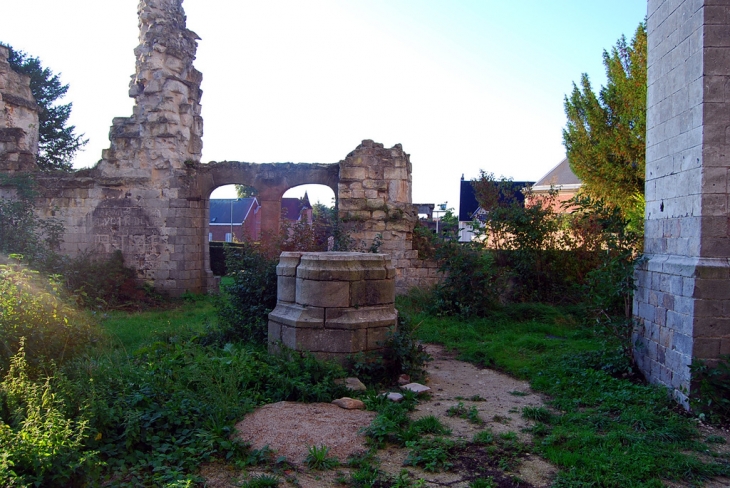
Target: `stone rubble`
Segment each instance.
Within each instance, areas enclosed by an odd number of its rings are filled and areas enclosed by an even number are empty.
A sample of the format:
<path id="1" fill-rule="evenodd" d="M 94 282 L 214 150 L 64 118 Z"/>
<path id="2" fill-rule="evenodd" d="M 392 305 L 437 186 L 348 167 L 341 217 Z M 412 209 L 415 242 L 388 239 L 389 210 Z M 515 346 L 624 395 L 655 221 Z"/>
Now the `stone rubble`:
<path id="1" fill-rule="evenodd" d="M 411 383 L 401 386 L 401 389 L 413 392 L 417 394 L 424 393 L 430 391 L 431 389 L 430 387 L 417 383 Z"/>
<path id="2" fill-rule="evenodd" d="M 351 410 L 365 410 L 365 404 L 361 400 L 348 397 L 343 397 L 332 401 L 332 403 L 344 409 Z"/>

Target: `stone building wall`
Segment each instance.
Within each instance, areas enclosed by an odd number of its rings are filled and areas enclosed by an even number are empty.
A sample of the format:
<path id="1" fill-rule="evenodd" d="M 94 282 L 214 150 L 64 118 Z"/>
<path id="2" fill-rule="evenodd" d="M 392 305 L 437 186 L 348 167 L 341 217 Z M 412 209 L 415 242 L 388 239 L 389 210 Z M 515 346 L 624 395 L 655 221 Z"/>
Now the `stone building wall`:
<path id="1" fill-rule="evenodd" d="M 648 77 L 645 253 L 648 259 L 637 273 L 637 290 L 633 311 L 640 323 L 637 352 L 640 368 L 651 381 L 668 386 L 686 407 L 691 386 L 689 367 L 693 359 L 715 359 L 721 354 L 730 354 L 730 241 L 728 213 L 728 172 L 730 168 L 730 89 L 730 3 L 726 0 L 648 0 Z"/>
<path id="2" fill-rule="evenodd" d="M 409 156 L 398 143 L 389 149 L 371 140 L 365 140 L 341 162 L 338 189 L 338 209 L 340 220 L 354 224 L 352 237 L 366 248 L 376 241 L 380 241 L 378 252 L 390 255 L 396 271 L 396 294 L 405 293 L 414 286 L 425 287 L 434 285 L 439 279 L 436 263 L 418 259 L 418 251 L 413 249 L 413 230 L 418 219 L 416 207 L 412 203 L 412 167 Z"/>
<path id="3" fill-rule="evenodd" d="M 208 248 L 209 196 L 216 187 L 229 184 L 247 184 L 258 188 L 264 233 L 278 233 L 281 197 L 291 187 L 312 183 L 328 185 L 339 194 L 340 216 L 359 223 L 355 239 L 371 244 L 377 235 L 382 235 L 381 252 L 390 254 L 398 272 L 398 292 L 405 292 L 410 286 L 436 283 L 435 264 L 418 260 L 412 248 L 412 233 L 417 214 L 411 202 L 411 164 L 399 145 L 389 149 L 367 140 L 339 164 L 313 164 L 224 162 L 201 164 L 203 121 L 201 115 L 201 73 L 193 67 L 198 37 L 187 28 L 181 0 L 141 0 L 138 9 L 141 44 L 135 49 L 136 67 L 128 95 L 136 100 L 132 116 L 115 118 L 110 131 L 110 146 L 95 167 L 68 174 L 36 172 L 39 196 L 35 205 L 42 217 L 55 217 L 65 227 L 61 251 L 72 256 L 88 250 L 102 256 L 121 250 L 126 264 L 137 270 L 137 278 L 173 295 L 217 289 L 217 281 L 210 270 Z M 0 172 L 38 170 L 32 158 L 37 153 L 37 115 L 29 109 L 34 107 L 26 79 L 8 70 L 0 47 L 0 93 L 7 109 L 0 121 L 0 149 L 7 120 L 24 127 L 11 127 L 15 153 L 0 154 Z M 0 196 L 12 196 L 12 188 L 0 186 Z"/>
<path id="4" fill-rule="evenodd" d="M 7 173 L 30 171 L 36 170 L 36 155 L 38 151 L 38 107 L 30 89 L 30 78 L 26 75 L 14 72 L 8 63 L 9 49 L 0 45 L 0 171 Z"/>

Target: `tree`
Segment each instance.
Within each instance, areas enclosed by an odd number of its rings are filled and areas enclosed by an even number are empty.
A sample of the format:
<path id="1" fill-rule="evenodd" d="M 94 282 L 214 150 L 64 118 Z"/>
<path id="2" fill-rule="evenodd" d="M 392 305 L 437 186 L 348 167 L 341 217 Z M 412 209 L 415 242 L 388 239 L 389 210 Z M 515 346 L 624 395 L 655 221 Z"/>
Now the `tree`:
<path id="1" fill-rule="evenodd" d="M 582 74 L 580 88 L 574 84 L 572 94 L 565 98 L 565 108 L 568 121 L 562 135 L 572 170 L 584 183 L 582 191 L 593 198 L 602 199 L 608 204 L 618 207 L 623 215 L 639 224 L 643 221 L 645 167 L 647 40 L 645 23 L 640 23 L 629 45 L 623 35 L 610 52 L 603 51 L 603 60 L 607 76 L 607 85 L 601 88 L 598 97 L 594 94 L 587 74 Z"/>
<path id="2" fill-rule="evenodd" d="M 247 185 L 235 185 L 236 191 L 238 198 L 245 198 L 258 196 L 258 191 L 255 187 Z"/>
<path id="3" fill-rule="evenodd" d="M 30 56 L 23 52 L 15 50 L 10 46 L 1 44 L 9 49 L 10 53 L 8 61 L 14 71 L 30 76 L 30 89 L 40 108 L 39 119 L 39 151 L 37 157 L 37 163 L 42 170 L 71 170 L 73 157 L 88 141 L 82 136 L 75 133 L 76 127 L 67 123 L 72 109 L 72 103 L 64 104 L 57 104 L 58 100 L 64 97 L 70 85 L 61 83 L 59 75 L 53 73 L 49 68 L 44 68 L 38 58 Z"/>

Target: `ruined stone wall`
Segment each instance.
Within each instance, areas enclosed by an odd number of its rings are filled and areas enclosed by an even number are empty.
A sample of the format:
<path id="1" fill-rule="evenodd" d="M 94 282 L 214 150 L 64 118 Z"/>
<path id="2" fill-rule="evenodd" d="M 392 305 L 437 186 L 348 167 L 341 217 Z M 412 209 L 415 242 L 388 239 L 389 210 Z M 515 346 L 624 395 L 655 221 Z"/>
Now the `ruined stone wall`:
<path id="1" fill-rule="evenodd" d="M 6 47 L 0 46 L 0 171 L 7 173 L 33 171 L 37 169 L 36 162 L 36 157 L 38 150 L 38 107 L 30 89 L 30 78 L 26 75 L 14 72 L 8 63 L 9 51 Z"/>
<path id="2" fill-rule="evenodd" d="M 693 359 L 711 359 L 730 352 L 730 238 L 728 222 L 728 193 L 730 106 L 730 47 L 726 33 L 730 31 L 730 3 L 726 0 L 690 0 L 678 1 L 648 0 L 648 78 L 645 253 L 648 259 L 638 272 L 634 312 L 640 323 L 637 352 L 639 366 L 650 381 L 667 385 L 686 406 L 691 386 L 689 367 Z"/>
<path id="3" fill-rule="evenodd" d="M 209 265 L 208 247 L 209 195 L 216 187 L 229 184 L 245 184 L 257 187 L 268 234 L 278 233 L 281 197 L 289 188 L 308 183 L 326 184 L 338 192 L 340 217 L 358 224 L 354 239 L 369 244 L 382 237 L 381 252 L 389 254 L 397 271 L 396 289 L 401 294 L 413 286 L 429 286 L 437 281 L 436 264 L 418 260 L 412 245 L 412 232 L 417 216 L 411 201 L 411 164 L 399 144 L 390 150 L 367 140 L 339 164 L 260 164 L 229 162 L 201 164 L 203 124 L 201 116 L 201 74 L 193 67 L 198 37 L 186 27 L 181 0 L 141 0 L 138 8 L 140 35 L 135 72 L 128 94 L 136 100 L 132 116 L 115 118 L 110 131 L 110 146 L 95 167 L 68 174 L 36 172 L 39 195 L 36 205 L 41 217 L 53 217 L 61 221 L 65 229 L 60 251 L 72 256 L 89 250 L 103 257 L 120 249 L 127 264 L 137 270 L 137 278 L 173 295 L 218 289 Z M 33 136 L 29 109 L 33 107 L 26 79 L 5 69 L 0 48 L 0 86 L 4 102 L 16 125 L 22 120 L 25 128 L 11 127 L 20 138 L 12 139 L 18 154 L 36 155 L 37 133 Z M 0 171 L 37 170 L 36 164 L 16 165 L 21 158 L 8 153 L 0 156 Z M 0 195 L 13 193 L 9 188 L 0 188 Z M 8 124 L 7 114 L 0 122 Z"/>
<path id="4" fill-rule="evenodd" d="M 186 28 L 182 0 L 141 0 L 138 7 L 140 43 L 135 50 L 136 67 L 128 95 L 136 100 L 131 117 L 115 118 L 110 131 L 110 145 L 95 168 L 68 175 L 38 175 L 40 195 L 37 206 L 46 217 L 52 214 L 63 222 L 65 229 L 62 251 L 71 255 L 91 249 L 102 255 L 121 250 L 128 265 L 136 268 L 140 280 L 152 282 L 158 289 L 177 295 L 185 291 L 202 292 L 216 285 L 206 260 L 207 254 L 207 195 L 201 194 L 196 173 L 202 152 L 201 73 L 193 67 L 198 37 Z"/>
<path id="5" fill-rule="evenodd" d="M 409 155 L 404 152 L 400 144 L 388 149 L 370 140 L 365 140 L 341 162 L 338 189 L 338 212 L 341 220 L 355 224 L 352 238 L 364 244 L 365 249 L 376 241 L 380 241 L 378 252 L 389 254 L 396 270 L 396 293 L 403 294 L 414 286 L 425 287 L 434 285 L 439 279 L 436 262 L 418 260 L 418 252 L 413 249 L 413 230 L 417 221 L 416 207 L 412 203 L 412 168 Z"/>

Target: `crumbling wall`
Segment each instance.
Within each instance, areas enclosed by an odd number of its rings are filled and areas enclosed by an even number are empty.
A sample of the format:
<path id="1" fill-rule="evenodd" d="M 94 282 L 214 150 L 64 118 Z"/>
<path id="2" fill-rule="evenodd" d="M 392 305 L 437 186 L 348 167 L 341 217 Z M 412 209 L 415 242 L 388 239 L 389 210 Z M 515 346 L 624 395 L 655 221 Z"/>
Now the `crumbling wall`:
<path id="1" fill-rule="evenodd" d="M 110 145 L 95 168 L 68 175 L 39 175 L 39 209 L 47 215 L 53 214 L 63 222 L 65 229 L 62 251 L 72 255 L 90 249 L 102 255 L 121 249 L 127 264 L 136 269 L 140 280 L 152 282 L 158 289 L 176 295 L 187 291 L 202 292 L 216 285 L 207 265 L 207 236 L 203 232 L 207 224 L 207 195 L 201 194 L 196 174 L 201 155 L 203 126 L 200 103 L 202 74 L 193 67 L 199 37 L 187 28 L 181 0 L 141 0 L 138 7 L 140 42 L 135 50 L 136 68 L 130 84 L 129 96 L 136 101 L 131 117 L 114 118 L 110 133 Z"/>
<path id="2" fill-rule="evenodd" d="M 8 48 L 0 46 L 0 172 L 9 173 L 33 171 L 37 169 L 36 162 L 36 157 L 38 150 L 38 139 L 39 109 L 30 89 L 30 78 L 26 75 L 18 73 L 12 70 L 8 62 L 9 52 Z"/>
<path id="3" fill-rule="evenodd" d="M 416 208 L 412 203 L 412 167 L 409 156 L 398 143 L 389 150 L 371 140 L 365 140 L 340 163 L 340 174 L 338 190 L 338 210 L 341 221 L 355 224 L 352 238 L 368 245 L 380 242 L 378 252 L 390 255 L 396 271 L 396 294 L 406 293 L 413 286 L 426 287 L 435 284 L 439 279 L 436 262 L 418 260 L 418 251 L 413 249 L 413 230 L 418 219 Z"/>
<path id="4" fill-rule="evenodd" d="M 110 146 L 95 167 L 68 174 L 36 172 L 39 194 L 36 205 L 41 216 L 58 218 L 65 227 L 61 252 L 72 255 L 90 250 L 102 256 L 121 249 L 127 264 L 137 270 L 137 278 L 173 295 L 217 289 L 217 281 L 210 270 L 208 252 L 209 195 L 216 187 L 229 184 L 248 184 L 256 186 L 269 233 L 277 232 L 281 197 L 288 188 L 309 183 L 327 184 L 338 192 L 340 217 L 358 224 L 354 239 L 369 243 L 382 239 L 380 252 L 389 254 L 397 271 L 396 292 L 403 293 L 413 286 L 425 286 L 438 280 L 435 264 L 417 259 L 417 251 L 412 250 L 412 234 L 417 215 L 411 200 L 411 163 L 399 144 L 390 149 L 367 140 L 338 164 L 261 164 L 226 162 L 200 165 L 203 129 L 201 114 L 201 73 L 193 67 L 198 37 L 186 27 L 182 0 L 141 0 L 138 8 L 140 35 L 135 72 L 128 93 L 136 101 L 131 117 L 114 118 L 110 133 Z M 11 126 L 15 153 L 0 154 L 0 172 L 36 170 L 37 134 L 31 130 L 38 121 L 26 79 L 6 69 L 7 52 L 0 49 L 0 89 L 14 125 L 22 122 L 22 127 Z M 0 131 L 9 123 L 7 114 L 0 121 Z"/>
<path id="5" fill-rule="evenodd" d="M 200 102 L 202 74 L 193 67 L 199 36 L 186 28 L 186 19 L 182 6 L 182 0 L 142 0 L 138 7 L 140 43 L 134 51 L 136 58 L 136 71 L 130 83 L 129 96 L 136 99 L 132 117 L 115 118 L 110 133 L 111 147 L 103 152 L 100 167 L 103 177 L 143 178 L 153 180 L 156 187 L 165 186 L 168 180 L 174 180 L 166 186 L 175 186 L 176 172 L 201 161 L 203 125 Z"/>

